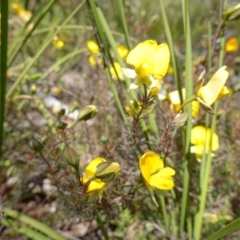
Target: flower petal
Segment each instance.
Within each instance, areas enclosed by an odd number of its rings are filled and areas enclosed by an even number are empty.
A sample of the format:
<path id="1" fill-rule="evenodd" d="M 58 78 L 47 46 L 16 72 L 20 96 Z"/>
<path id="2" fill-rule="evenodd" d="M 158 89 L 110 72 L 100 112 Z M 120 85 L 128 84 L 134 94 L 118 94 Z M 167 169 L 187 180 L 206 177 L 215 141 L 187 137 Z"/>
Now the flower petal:
<path id="1" fill-rule="evenodd" d="M 150 185 L 154 188 L 161 190 L 169 190 L 173 188 L 174 186 L 174 182 L 172 177 L 175 173 L 175 172 L 172 168 L 168 167 L 161 169 L 159 172 L 151 176 L 150 181 Z"/>
<path id="2" fill-rule="evenodd" d="M 137 76 L 136 72 L 135 71 L 135 70 L 128 68 L 121 68 L 122 71 L 125 76 L 131 79 L 135 79 Z"/>
<path id="3" fill-rule="evenodd" d="M 191 143 L 196 146 L 191 147 L 191 152 L 193 152 L 197 155 L 199 156 L 203 154 L 204 148 L 206 149 L 204 150 L 209 150 L 216 151 L 219 147 L 219 138 L 217 134 L 216 133 L 212 133 L 212 131 L 210 128 L 206 128 L 202 126 L 196 126 L 192 129 L 191 134 Z M 210 138 L 212 134 L 212 145 L 211 147 Z"/>
<path id="4" fill-rule="evenodd" d="M 108 183 L 100 181 L 97 181 L 93 180 L 93 182 L 92 180 L 88 186 L 86 193 L 89 193 L 94 191 L 98 191 L 106 187 L 108 187 L 106 186 L 110 183 L 108 181 Z"/>
<path id="5" fill-rule="evenodd" d="M 140 65 L 145 62 L 146 62 L 146 58 L 147 60 L 153 53 L 156 49 L 158 45 L 156 41 L 150 40 L 146 40 L 146 41 L 139 43 L 136 47 L 131 50 L 127 57 L 126 62 L 131 65 L 135 67 L 139 66 Z"/>
<path id="6" fill-rule="evenodd" d="M 94 159 L 89 163 L 85 169 L 85 176 L 89 179 L 93 177 L 95 175 L 97 168 L 98 165 L 103 162 L 106 162 L 106 160 L 102 158 L 96 158 Z"/>
<path id="7" fill-rule="evenodd" d="M 163 161 L 160 157 L 160 156 L 155 153 L 151 151 L 148 152 L 147 152 L 140 158 L 140 162 L 139 163 L 141 172 L 143 177 L 147 183 L 149 183 L 151 175 L 155 173 L 164 167 L 163 162 Z"/>
<path id="8" fill-rule="evenodd" d="M 159 45 L 150 57 L 148 63 L 151 67 L 152 65 L 152 70 L 151 75 L 152 73 L 154 77 L 158 78 L 162 78 L 166 74 L 169 67 L 170 57 L 170 53 L 168 45 L 165 43 Z"/>
<path id="9" fill-rule="evenodd" d="M 211 105 L 216 101 L 218 97 L 222 90 L 222 89 L 226 82 L 229 75 L 229 74 L 226 70 L 226 66 L 223 66 L 216 72 L 210 80 L 204 87 L 200 88 L 198 92 L 197 91 L 197 96 L 202 99 L 203 99 L 206 104 L 210 106 Z"/>

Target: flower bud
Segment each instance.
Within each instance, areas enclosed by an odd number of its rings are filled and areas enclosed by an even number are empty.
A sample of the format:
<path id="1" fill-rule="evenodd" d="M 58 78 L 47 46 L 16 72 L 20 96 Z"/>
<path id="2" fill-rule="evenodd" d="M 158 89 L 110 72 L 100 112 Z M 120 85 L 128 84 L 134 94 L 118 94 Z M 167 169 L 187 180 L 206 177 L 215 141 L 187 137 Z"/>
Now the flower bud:
<path id="1" fill-rule="evenodd" d="M 62 121 L 59 121 L 57 128 L 61 130 L 64 130 L 67 126 L 68 124 Z"/>
<path id="2" fill-rule="evenodd" d="M 109 139 L 106 135 L 102 135 L 101 138 L 101 142 L 105 144 L 109 141 Z"/>
<path id="3" fill-rule="evenodd" d="M 75 166 L 77 165 L 78 167 L 79 160 L 79 156 L 75 150 L 71 147 L 69 146 L 65 146 L 64 150 L 63 151 L 63 159 L 69 164 L 74 167 Z"/>
<path id="4" fill-rule="evenodd" d="M 44 146 L 44 144 L 40 138 L 33 138 L 30 142 L 29 144 L 30 148 L 36 152 L 41 152 L 43 150 Z"/>
<path id="5" fill-rule="evenodd" d="M 120 171 L 120 165 L 116 162 L 102 162 L 104 163 L 100 163 L 97 167 L 96 173 L 95 174 L 95 178 L 99 178 L 100 179 L 104 182 L 108 182 L 116 178 Z"/>
<path id="6" fill-rule="evenodd" d="M 81 109 L 80 110 L 77 121 L 82 121 L 82 120 L 86 121 L 93 118 L 97 113 L 98 111 L 99 110 L 95 107 L 97 106 L 91 105 L 87 105 L 89 106 L 86 106 Z"/>
<path id="7" fill-rule="evenodd" d="M 224 13 L 225 19 L 228 21 L 238 20 L 240 17 L 240 3 L 237 4 L 227 9 Z"/>

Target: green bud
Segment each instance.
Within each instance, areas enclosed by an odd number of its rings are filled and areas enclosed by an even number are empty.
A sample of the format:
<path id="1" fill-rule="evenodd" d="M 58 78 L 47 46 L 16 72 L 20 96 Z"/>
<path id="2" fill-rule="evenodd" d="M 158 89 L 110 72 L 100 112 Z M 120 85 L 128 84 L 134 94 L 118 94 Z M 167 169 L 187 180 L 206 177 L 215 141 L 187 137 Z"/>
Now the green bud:
<path id="1" fill-rule="evenodd" d="M 33 138 L 30 142 L 29 144 L 30 148 L 36 152 L 41 152 L 43 150 L 44 146 L 44 144 L 40 138 Z"/>
<path id="2" fill-rule="evenodd" d="M 102 135 L 101 138 L 101 142 L 105 144 L 109 141 L 108 137 L 106 135 Z"/>
<path id="3" fill-rule="evenodd" d="M 93 118 L 97 113 L 98 111 L 99 110 L 95 107 L 97 106 L 91 105 L 87 105 L 89 106 L 86 106 L 81 109 L 80 110 L 77 121 L 78 121 L 78 122 L 83 120 L 86 121 Z"/>
<path id="4" fill-rule="evenodd" d="M 58 118 L 61 118 L 64 114 L 65 116 L 65 109 L 61 109 L 57 114 Z"/>
<path id="5" fill-rule="evenodd" d="M 240 17 L 240 3 L 237 4 L 227 9 L 224 13 L 224 15 L 225 21 L 229 21 L 238 20 Z"/>
<path id="6" fill-rule="evenodd" d="M 35 84 L 32 84 L 30 88 L 30 90 L 31 94 L 35 94 L 36 92 L 37 87 L 36 86 Z"/>
<path id="7" fill-rule="evenodd" d="M 59 121 L 57 128 L 61 130 L 64 130 L 67 126 L 68 124 L 62 121 Z"/>
<path id="8" fill-rule="evenodd" d="M 65 146 L 65 148 L 63 150 L 63 159 L 69 164 L 75 168 L 76 167 L 78 167 L 79 161 L 79 156 L 75 150 L 71 147 L 69 146 Z"/>
<path id="9" fill-rule="evenodd" d="M 96 173 L 95 174 L 95 178 L 99 178 L 100 179 L 104 182 L 108 182 L 116 178 L 120 171 L 120 165 L 118 163 L 114 162 L 102 162 L 104 163 L 100 163 L 97 167 Z"/>

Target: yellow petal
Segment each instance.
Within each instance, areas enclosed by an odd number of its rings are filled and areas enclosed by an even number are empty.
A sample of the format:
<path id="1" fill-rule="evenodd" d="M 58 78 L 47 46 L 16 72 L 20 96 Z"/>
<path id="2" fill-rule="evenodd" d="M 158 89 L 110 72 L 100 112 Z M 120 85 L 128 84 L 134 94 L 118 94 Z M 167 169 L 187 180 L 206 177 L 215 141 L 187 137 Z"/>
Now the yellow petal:
<path id="1" fill-rule="evenodd" d="M 93 177 L 95 175 L 97 168 L 98 165 L 103 162 L 106 162 L 106 160 L 102 158 L 96 158 L 94 159 L 89 163 L 85 169 L 85 176 L 89 179 Z"/>
<path id="2" fill-rule="evenodd" d="M 216 101 L 218 97 L 222 90 L 222 89 L 226 82 L 229 75 L 229 74 L 226 70 L 226 66 L 223 66 L 217 71 L 206 85 L 199 89 L 199 90 L 197 93 L 197 97 L 198 97 L 204 100 L 205 103 L 210 106 L 211 105 Z"/>
<path id="3" fill-rule="evenodd" d="M 191 144 L 196 145 L 194 146 L 198 146 L 201 148 L 192 148 L 193 151 L 199 155 L 202 153 L 205 146 L 205 150 L 209 150 L 216 151 L 219 147 L 219 138 L 217 134 L 216 133 L 212 133 L 212 131 L 210 128 L 206 128 L 202 126 L 197 126 L 193 128 L 191 132 Z M 211 137 L 212 134 L 212 147 L 210 141 Z"/>
<path id="4" fill-rule="evenodd" d="M 192 116 L 195 117 L 198 115 L 200 109 L 200 105 L 199 101 L 195 101 L 197 100 L 193 101 L 192 102 Z"/>
<path id="5" fill-rule="evenodd" d="M 157 46 L 156 51 L 154 51 L 153 55 L 150 56 L 148 64 L 152 66 L 152 70 L 151 74 L 152 74 L 157 78 L 161 78 L 166 74 L 169 67 L 170 57 L 170 53 L 168 45 L 165 43 L 164 43 Z"/>
<path id="6" fill-rule="evenodd" d="M 91 66 L 95 66 L 97 63 L 93 55 L 90 55 L 88 58 L 88 60 Z"/>
<path id="7" fill-rule="evenodd" d="M 92 54 L 96 54 L 99 53 L 99 47 L 95 41 L 91 40 L 87 41 L 87 46 L 89 50 Z"/>
<path id="8" fill-rule="evenodd" d="M 235 37 L 233 37 L 229 39 L 225 44 L 225 51 L 228 52 L 234 52 L 238 51 L 239 47 L 239 43 L 237 38 Z"/>
<path id="9" fill-rule="evenodd" d="M 94 191 L 98 191 L 106 187 L 109 183 L 107 183 L 100 181 L 99 182 L 94 180 L 93 181 L 92 180 L 88 186 L 86 193 L 89 193 Z"/>
<path id="10" fill-rule="evenodd" d="M 164 165 L 163 166 L 163 161 L 160 157 L 160 156 L 155 153 L 151 151 L 147 152 L 140 158 L 140 159 L 139 163 L 141 172 L 143 177 L 147 183 L 149 183 L 151 175 L 155 173 L 161 169 L 162 169 Z"/>
<path id="11" fill-rule="evenodd" d="M 171 168 L 169 167 L 161 169 L 158 173 L 157 173 L 151 176 L 150 181 L 150 185 L 154 188 L 161 190 L 169 190 L 173 188 L 174 186 L 174 182 L 172 177 L 175 173 L 175 171 Z"/>
<path id="12" fill-rule="evenodd" d="M 195 153 L 197 158 L 201 158 L 204 153 L 204 146 L 191 146 L 190 151 L 191 153 Z"/>
<path id="13" fill-rule="evenodd" d="M 123 74 L 120 64 L 118 62 L 114 62 L 114 68 L 113 66 L 111 67 L 110 68 L 110 72 L 112 76 L 112 77 L 114 80 L 123 79 Z M 116 73 L 117 71 L 117 75 Z"/>
<path id="14" fill-rule="evenodd" d="M 118 52 L 121 58 L 124 59 L 125 59 L 129 51 L 125 46 L 121 45 L 119 45 L 117 49 L 118 49 Z"/>
<path id="15" fill-rule="evenodd" d="M 131 50 L 127 57 L 126 62 L 131 65 L 135 67 L 136 67 L 144 63 L 153 53 L 155 51 L 157 46 L 158 46 L 156 41 L 151 40 L 147 40 L 143 42 L 138 44 L 136 47 Z"/>
<path id="16" fill-rule="evenodd" d="M 168 98 L 171 102 L 173 105 L 177 105 L 175 104 L 180 105 L 181 103 L 180 98 L 178 90 L 174 90 L 176 91 L 173 91 L 168 94 Z M 183 98 L 184 101 L 185 99 L 186 92 L 184 87 L 182 90 Z"/>
<path id="17" fill-rule="evenodd" d="M 229 89 L 225 86 L 224 85 L 222 89 L 221 90 L 221 91 L 218 96 L 217 99 L 218 100 L 222 98 L 230 93 Z"/>

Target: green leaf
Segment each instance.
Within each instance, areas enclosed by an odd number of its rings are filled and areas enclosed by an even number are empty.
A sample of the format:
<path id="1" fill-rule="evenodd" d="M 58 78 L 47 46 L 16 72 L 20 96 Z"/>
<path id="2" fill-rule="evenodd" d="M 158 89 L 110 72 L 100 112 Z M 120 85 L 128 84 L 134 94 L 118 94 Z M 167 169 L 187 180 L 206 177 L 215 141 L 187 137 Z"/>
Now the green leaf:
<path id="1" fill-rule="evenodd" d="M 223 228 L 219 230 L 206 239 L 207 240 L 216 240 L 224 237 L 230 234 L 239 230 L 240 230 L 240 218 L 238 218 L 238 219 L 232 222 Z"/>
<path id="2" fill-rule="evenodd" d="M 63 157 L 64 161 L 65 161 L 69 164 L 74 167 L 74 166 L 78 166 L 79 160 L 79 156 L 75 150 L 76 149 L 74 149 L 71 147 L 66 145 L 63 151 Z"/>
<path id="3" fill-rule="evenodd" d="M 49 238 L 45 235 L 42 234 L 36 231 L 31 228 L 26 226 L 22 226 L 16 221 L 6 217 L 4 217 L 1 221 L 2 225 L 3 225 L 12 229 L 16 231 L 16 232 L 28 237 L 29 238 L 35 240 L 48 240 Z"/>
<path id="4" fill-rule="evenodd" d="M 13 225 L 18 223 L 15 222 L 17 221 L 11 221 L 7 220 L 7 217 L 10 217 L 20 221 L 19 225 L 24 224 L 28 224 L 29 226 L 30 227 L 25 227 L 21 226 L 21 228 L 17 228 L 19 232 L 24 233 L 22 234 L 27 234 L 31 235 L 32 234 L 34 230 L 30 229 L 33 228 L 37 230 L 46 235 L 47 235 L 47 238 L 32 238 L 35 239 L 50 239 L 48 238 L 59 240 L 66 240 L 66 238 L 65 238 L 46 225 L 28 216 L 11 209 L 5 208 L 1 208 L 1 211 L 5 213 L 4 214 L 5 217 L 1 220 L 4 225 L 9 226 L 7 225 L 8 223 L 10 228 L 11 227 L 15 229 L 17 225 Z M 23 231 L 26 230 L 28 231 Z M 44 236 L 43 234 L 42 237 Z"/>

